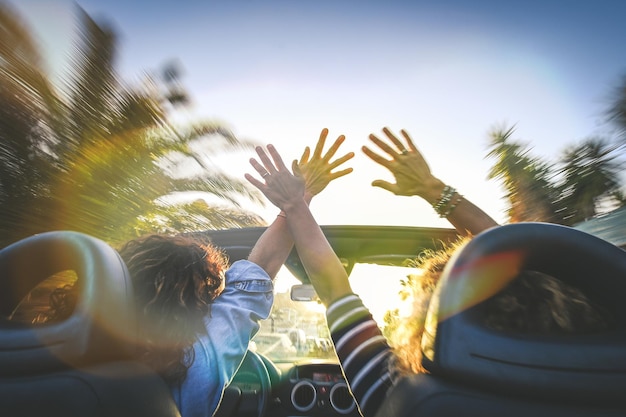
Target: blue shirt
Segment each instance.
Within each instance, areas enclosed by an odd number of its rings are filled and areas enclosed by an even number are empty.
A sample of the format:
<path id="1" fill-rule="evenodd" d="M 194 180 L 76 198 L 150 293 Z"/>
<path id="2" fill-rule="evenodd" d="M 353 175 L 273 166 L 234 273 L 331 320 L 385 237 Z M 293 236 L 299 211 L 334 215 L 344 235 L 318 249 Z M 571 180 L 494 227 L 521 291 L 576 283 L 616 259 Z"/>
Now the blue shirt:
<path id="1" fill-rule="evenodd" d="M 259 330 L 259 320 L 268 318 L 273 301 L 273 282 L 263 269 L 252 262 L 242 260 L 234 263 L 225 273 L 225 289 L 212 303 L 210 316 L 204 318 L 206 333 L 200 334 L 193 346 L 195 358 L 182 384 L 171 388 L 174 399 L 183 417 L 208 417 L 213 415 L 221 399 L 225 387 L 232 378 L 243 359 L 250 340 Z"/>

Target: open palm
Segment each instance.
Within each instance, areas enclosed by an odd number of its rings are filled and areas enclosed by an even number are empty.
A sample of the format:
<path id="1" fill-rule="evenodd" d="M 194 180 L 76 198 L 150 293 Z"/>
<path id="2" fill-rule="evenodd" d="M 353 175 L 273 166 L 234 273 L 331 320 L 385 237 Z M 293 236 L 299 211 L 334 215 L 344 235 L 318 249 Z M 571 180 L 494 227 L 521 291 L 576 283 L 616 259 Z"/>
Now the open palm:
<path id="1" fill-rule="evenodd" d="M 309 200 L 315 195 L 319 193 L 332 181 L 353 172 L 353 168 L 346 168 L 332 173 L 332 171 L 354 157 L 354 153 L 350 152 L 332 161 L 331 160 L 345 139 L 343 135 L 339 136 L 325 154 L 322 155 L 323 150 L 328 133 L 328 129 L 324 128 L 321 132 L 313 154 L 311 155 L 310 148 L 307 146 L 297 164 L 300 171 L 305 180 L 305 198 Z"/>

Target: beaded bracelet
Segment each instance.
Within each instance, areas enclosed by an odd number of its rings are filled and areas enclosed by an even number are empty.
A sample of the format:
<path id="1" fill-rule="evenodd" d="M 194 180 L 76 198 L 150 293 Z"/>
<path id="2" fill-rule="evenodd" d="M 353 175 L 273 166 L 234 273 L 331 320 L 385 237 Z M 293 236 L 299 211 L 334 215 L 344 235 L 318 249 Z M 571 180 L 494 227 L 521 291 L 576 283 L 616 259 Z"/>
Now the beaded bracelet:
<path id="1" fill-rule="evenodd" d="M 459 194 L 455 188 L 446 185 L 443 190 L 439 198 L 433 206 L 433 208 L 440 217 L 442 218 L 446 217 L 451 214 L 454 209 L 458 206 L 463 199 L 463 196 Z M 456 194 L 456 200 L 454 198 Z"/>
<path id="2" fill-rule="evenodd" d="M 448 203 L 449 203 L 456 192 L 456 189 L 447 185 L 446 185 L 442 191 L 439 198 L 433 206 L 433 208 L 440 216 L 444 213 L 444 209 Z"/>
<path id="3" fill-rule="evenodd" d="M 445 217 L 449 216 L 456 207 L 462 202 L 463 198 L 463 196 L 457 193 L 457 196 L 456 200 L 451 203 L 443 214 L 440 214 L 441 217 Z"/>

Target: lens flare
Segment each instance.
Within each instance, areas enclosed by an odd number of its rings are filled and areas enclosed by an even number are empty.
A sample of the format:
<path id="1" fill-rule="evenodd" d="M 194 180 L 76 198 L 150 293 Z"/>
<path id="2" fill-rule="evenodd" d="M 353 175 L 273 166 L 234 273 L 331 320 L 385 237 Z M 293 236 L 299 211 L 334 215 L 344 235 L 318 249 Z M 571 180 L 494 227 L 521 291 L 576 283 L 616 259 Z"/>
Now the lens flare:
<path id="1" fill-rule="evenodd" d="M 439 323 L 474 306 L 498 293 L 520 273 L 525 257 L 525 251 L 506 251 L 474 259 L 467 262 L 455 262 L 457 255 L 451 258 L 431 299 L 425 323 L 422 341 L 422 349 L 426 357 L 433 361 L 437 327 Z"/>

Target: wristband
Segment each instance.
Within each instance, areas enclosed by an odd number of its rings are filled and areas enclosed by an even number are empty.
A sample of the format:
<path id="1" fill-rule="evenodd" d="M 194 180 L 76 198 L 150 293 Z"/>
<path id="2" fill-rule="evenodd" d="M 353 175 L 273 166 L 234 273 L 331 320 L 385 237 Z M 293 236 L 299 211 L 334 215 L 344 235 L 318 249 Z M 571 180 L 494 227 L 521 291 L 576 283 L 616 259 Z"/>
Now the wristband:
<path id="1" fill-rule="evenodd" d="M 456 189 L 450 186 L 446 185 L 442 191 L 439 197 L 433 205 L 433 208 L 438 215 L 442 218 L 446 217 L 451 214 L 454 209 L 458 206 L 463 199 L 463 196 L 458 193 Z"/>

